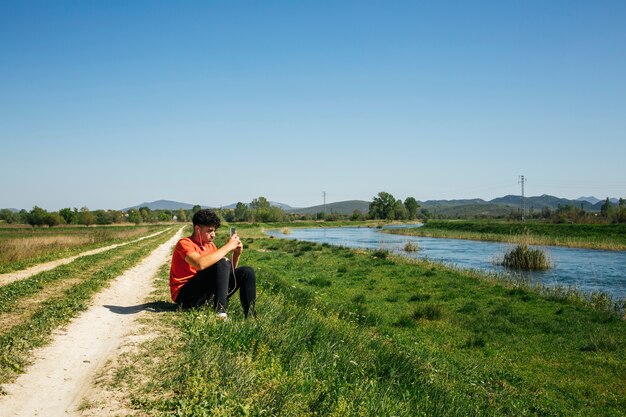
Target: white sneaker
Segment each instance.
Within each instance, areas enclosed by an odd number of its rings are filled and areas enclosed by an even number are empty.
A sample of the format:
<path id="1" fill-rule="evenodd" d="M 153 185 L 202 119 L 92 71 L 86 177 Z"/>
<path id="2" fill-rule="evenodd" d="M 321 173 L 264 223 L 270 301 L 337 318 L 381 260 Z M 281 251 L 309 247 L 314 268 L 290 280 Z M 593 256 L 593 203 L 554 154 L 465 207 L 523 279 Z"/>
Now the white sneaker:
<path id="1" fill-rule="evenodd" d="M 219 319 L 225 321 L 228 319 L 227 313 L 225 312 L 219 312 L 221 313 L 217 313 L 216 316 Z"/>

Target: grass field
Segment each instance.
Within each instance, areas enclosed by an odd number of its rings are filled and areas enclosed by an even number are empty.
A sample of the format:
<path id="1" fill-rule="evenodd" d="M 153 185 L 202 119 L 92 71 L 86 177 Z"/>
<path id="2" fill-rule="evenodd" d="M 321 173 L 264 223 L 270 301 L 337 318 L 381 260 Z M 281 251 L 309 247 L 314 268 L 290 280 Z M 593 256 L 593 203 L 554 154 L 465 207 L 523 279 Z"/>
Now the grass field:
<path id="1" fill-rule="evenodd" d="M 562 224 L 479 221 L 451 221 L 433 220 L 418 228 L 385 230 L 390 233 L 423 236 L 428 237 L 455 238 L 492 241 L 499 241 L 531 245 L 550 245 L 612 250 L 626 250 L 626 224 Z"/>
<path id="2" fill-rule="evenodd" d="M 147 235 L 164 229 L 164 225 L 148 225 L 146 226 L 94 226 L 90 227 L 84 226 L 42 228 L 20 227 L 0 227 L 0 274 L 21 269 L 44 262 L 71 256 L 87 250 L 118 243 L 127 242 L 141 236 Z"/>
<path id="3" fill-rule="evenodd" d="M 111 280 L 139 262 L 157 246 L 167 240 L 175 233 L 176 229 L 171 227 L 166 232 L 150 238 L 119 247 L 94 255 L 81 257 L 70 263 L 0 287 L 0 383 L 8 382 L 24 369 L 25 365 L 31 361 L 31 353 L 34 348 L 47 343 L 53 330 L 68 322 L 89 305 L 89 300 Z M 144 233 L 150 232 L 144 229 Z"/>
<path id="4" fill-rule="evenodd" d="M 516 282 L 503 283 L 492 278 L 428 263 L 393 258 L 382 252 L 377 254 L 308 243 L 262 238 L 259 229 L 241 229 L 247 247 L 242 263 L 256 267 L 260 289 L 257 320 L 244 320 L 237 300 L 231 301 L 230 322 L 218 322 L 208 308 L 180 311 L 170 304 L 162 313 L 144 316 L 145 331 L 155 335 L 138 350 L 128 354 L 109 382 L 111 388 L 126 391 L 127 399 L 138 415 L 187 416 L 211 415 L 220 416 L 362 416 L 385 415 L 408 416 L 531 416 L 622 416 L 626 414 L 626 324 L 617 312 L 606 306 L 591 307 L 581 299 L 557 291 L 541 293 Z M 157 304 L 168 306 L 167 264 L 159 273 L 158 286 L 152 300 Z"/>

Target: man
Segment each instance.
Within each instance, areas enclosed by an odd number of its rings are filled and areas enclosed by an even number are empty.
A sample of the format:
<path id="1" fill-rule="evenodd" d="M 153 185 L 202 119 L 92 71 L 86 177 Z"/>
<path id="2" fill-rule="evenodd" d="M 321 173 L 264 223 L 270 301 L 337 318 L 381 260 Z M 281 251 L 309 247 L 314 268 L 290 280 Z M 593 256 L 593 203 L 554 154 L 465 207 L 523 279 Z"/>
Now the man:
<path id="1" fill-rule="evenodd" d="M 172 300 L 184 308 L 199 306 L 211 301 L 218 318 L 227 319 L 228 300 L 238 288 L 241 302 L 246 318 L 249 312 L 256 316 L 254 306 L 256 298 L 256 279 L 254 270 L 249 267 L 237 267 L 243 249 L 243 245 L 238 236 L 234 233 L 223 246 L 218 248 L 213 241 L 215 237 L 215 232 L 221 225 L 220 218 L 212 211 L 208 209 L 202 209 L 195 213 L 192 219 L 194 230 L 191 236 L 179 240 L 175 247 L 172 258 L 170 273 L 170 288 Z M 232 252 L 231 261 L 226 257 Z"/>

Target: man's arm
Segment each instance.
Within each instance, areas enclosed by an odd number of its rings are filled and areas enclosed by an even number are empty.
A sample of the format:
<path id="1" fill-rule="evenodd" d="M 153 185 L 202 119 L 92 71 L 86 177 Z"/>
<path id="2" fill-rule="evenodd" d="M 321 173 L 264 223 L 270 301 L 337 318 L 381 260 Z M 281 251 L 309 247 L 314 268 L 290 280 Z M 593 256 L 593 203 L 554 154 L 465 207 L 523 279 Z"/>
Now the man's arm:
<path id="1" fill-rule="evenodd" d="M 227 256 L 229 252 L 234 251 L 240 246 L 239 238 L 234 234 L 227 242 L 227 243 L 216 251 L 208 254 L 203 255 L 193 252 L 187 254 L 185 261 L 198 271 L 203 270 L 211 266 Z"/>
<path id="2" fill-rule="evenodd" d="M 243 251 L 243 244 L 239 239 L 239 243 L 237 247 L 233 252 L 232 257 L 232 261 L 231 259 L 234 268 L 237 268 L 239 260 L 240 257 Z M 237 234 L 233 235 L 236 236 L 236 235 Z"/>

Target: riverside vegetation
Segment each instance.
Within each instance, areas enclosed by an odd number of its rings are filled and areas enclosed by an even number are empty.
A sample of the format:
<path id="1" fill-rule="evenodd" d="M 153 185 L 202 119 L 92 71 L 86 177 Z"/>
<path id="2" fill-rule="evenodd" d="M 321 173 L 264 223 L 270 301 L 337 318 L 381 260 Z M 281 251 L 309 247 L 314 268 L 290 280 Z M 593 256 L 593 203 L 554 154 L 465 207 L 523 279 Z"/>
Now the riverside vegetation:
<path id="1" fill-rule="evenodd" d="M 422 227 L 406 229 L 390 229 L 384 231 L 390 233 L 445 238 L 456 238 L 491 241 L 499 241 L 532 245 L 550 245 L 612 250 L 626 250 L 626 224 L 560 224 L 521 222 L 474 221 L 439 220 L 429 220 Z"/>
<path id="2" fill-rule="evenodd" d="M 529 248 L 526 244 L 521 244 L 508 251 L 504 256 L 501 264 L 506 267 L 519 270 L 545 270 L 551 267 L 546 255 L 541 249 Z"/>
<path id="3" fill-rule="evenodd" d="M 498 416 L 507 415 L 586 416 L 590 415 L 619 416 L 626 414 L 626 323 L 621 319 L 622 309 L 601 297 L 588 299 L 562 289 L 536 289 L 525 284 L 426 262 L 397 258 L 384 251 L 370 252 L 265 237 L 259 228 L 236 225 L 246 247 L 243 262 L 256 267 L 260 291 L 257 320 L 244 320 L 237 301 L 232 299 L 229 322 L 219 322 L 207 307 L 180 312 L 175 307 L 163 309 L 168 313 L 143 316 L 145 332 L 154 336 L 137 350 L 125 354 L 106 383 L 108 390 L 126 393 L 126 401 L 138 415 L 187 416 L 209 415 L 222 416 L 361 416 L 384 415 L 409 416 Z M 166 305 L 169 299 L 167 264 L 162 267 L 151 302 Z M 217 240 L 227 238 L 221 230 Z"/>

